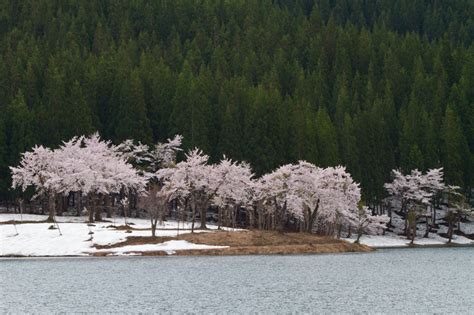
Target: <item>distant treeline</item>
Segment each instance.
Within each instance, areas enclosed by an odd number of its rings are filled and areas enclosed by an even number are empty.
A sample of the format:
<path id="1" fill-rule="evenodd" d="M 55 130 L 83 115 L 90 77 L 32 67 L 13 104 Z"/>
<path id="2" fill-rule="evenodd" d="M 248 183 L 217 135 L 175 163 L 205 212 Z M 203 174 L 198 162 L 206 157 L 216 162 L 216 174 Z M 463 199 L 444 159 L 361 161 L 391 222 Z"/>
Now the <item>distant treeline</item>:
<path id="1" fill-rule="evenodd" d="M 258 175 L 271 170 L 282 164 L 302 159 L 323 167 L 342 163 L 361 185 L 366 202 L 377 203 L 384 197 L 383 183 L 390 181 L 390 171 L 394 168 L 425 170 L 443 165 L 447 183 L 463 186 L 469 192 L 474 181 L 474 2 L 469 0 L 447 1 L 391 0 L 301 1 L 184 1 L 85 1 L 13 0 L 0 2 L 0 199 L 11 199 L 15 193 L 9 190 L 11 179 L 7 165 L 18 165 L 20 154 L 36 144 L 56 147 L 62 139 L 99 130 L 102 137 L 118 142 L 128 138 L 154 143 L 179 133 L 184 136 L 184 149 L 200 147 L 216 162 L 224 154 L 231 158 L 250 162 Z"/>

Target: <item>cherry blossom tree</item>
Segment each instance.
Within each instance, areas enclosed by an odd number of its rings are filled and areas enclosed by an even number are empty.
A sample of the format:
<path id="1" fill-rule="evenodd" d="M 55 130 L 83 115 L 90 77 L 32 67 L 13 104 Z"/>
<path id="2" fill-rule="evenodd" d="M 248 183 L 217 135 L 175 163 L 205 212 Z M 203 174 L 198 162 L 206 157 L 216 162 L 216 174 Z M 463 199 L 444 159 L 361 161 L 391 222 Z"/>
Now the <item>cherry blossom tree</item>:
<path id="1" fill-rule="evenodd" d="M 448 188 L 444 181 L 444 175 L 443 168 L 438 168 L 436 169 L 432 169 L 428 170 L 425 176 L 425 182 L 424 186 L 426 190 L 432 193 L 431 204 L 430 206 L 432 214 L 431 219 L 433 223 L 436 223 L 436 210 L 439 206 L 440 199 L 442 198 L 443 194 Z M 430 229 L 427 222 L 427 227 L 425 236 L 428 236 Z"/>
<path id="2" fill-rule="evenodd" d="M 238 211 L 241 207 L 245 207 L 249 205 L 251 200 L 252 180 L 253 175 L 249 164 L 244 162 L 238 163 L 224 157 L 215 168 L 215 176 L 218 181 L 217 190 L 211 202 L 218 207 L 218 217 L 219 227 L 221 226 L 223 217 L 223 211 L 226 218 L 230 218 L 233 227 L 235 227 L 236 215 Z"/>
<path id="3" fill-rule="evenodd" d="M 151 164 L 152 168 L 152 171 L 156 171 L 161 168 L 170 166 L 176 163 L 176 156 L 178 152 L 182 151 L 181 146 L 183 137 L 180 135 L 175 135 L 174 137 L 167 140 L 167 142 L 161 143 L 157 143 L 154 147 L 150 154 L 152 162 Z"/>
<path id="4" fill-rule="evenodd" d="M 186 160 L 157 171 L 155 176 L 164 183 L 164 189 L 173 197 L 179 199 L 185 206 L 191 208 L 192 218 L 192 232 L 194 229 L 196 215 L 199 209 L 201 229 L 206 229 L 206 221 L 207 209 L 218 188 L 220 182 L 216 170 L 215 166 L 207 164 L 209 159 L 200 149 L 193 149 L 185 155 Z"/>
<path id="5" fill-rule="evenodd" d="M 466 199 L 459 191 L 460 187 L 456 186 L 447 186 L 445 191 L 448 198 L 448 208 L 445 213 L 445 220 L 448 224 L 448 232 L 447 230 L 448 243 L 451 243 L 453 237 L 454 231 L 455 226 L 460 223 L 462 218 L 469 217 L 473 216 L 474 210 L 469 204 Z"/>
<path id="6" fill-rule="evenodd" d="M 270 216 L 271 225 L 281 231 L 282 231 L 287 223 L 289 215 L 288 208 L 288 204 L 293 205 L 298 204 L 298 200 L 295 200 L 296 196 L 292 192 L 291 182 L 292 168 L 291 163 L 280 167 L 274 171 L 261 177 L 259 181 L 259 194 L 262 199 L 261 205 L 265 210 L 265 214 Z"/>
<path id="7" fill-rule="evenodd" d="M 318 232 L 332 235 L 336 229 L 339 234 L 343 224 L 349 225 L 350 221 L 345 220 L 357 206 L 360 199 L 360 189 L 343 167 L 337 167 L 319 168 L 312 164 L 304 161 L 300 161 L 296 164 L 286 164 L 273 172 L 262 177 L 259 186 L 260 194 L 265 200 L 262 204 L 276 217 L 280 230 L 286 223 L 290 216 L 303 224 L 302 229 L 307 232 L 312 232 L 316 224 Z"/>
<path id="8" fill-rule="evenodd" d="M 404 229 L 408 238 L 414 239 L 416 232 L 417 219 L 420 217 L 425 217 L 427 226 L 425 236 L 428 236 L 430 230 L 428 218 L 430 205 L 433 212 L 436 213 L 436 203 L 432 200 L 446 190 L 446 186 L 443 181 L 443 172 L 442 168 L 428 170 L 426 174 L 416 169 L 411 171 L 410 174 L 405 175 L 398 170 L 392 170 L 393 182 L 383 185 L 392 198 L 400 204 L 400 212 L 405 218 L 405 225 Z"/>
<path id="9" fill-rule="evenodd" d="M 28 187 L 33 186 L 36 191 L 34 198 L 41 197 L 47 198 L 48 202 L 48 208 L 49 214 L 48 221 L 53 222 L 55 214 L 55 206 L 54 197 L 57 192 L 57 183 L 59 180 L 57 159 L 53 151 L 42 146 L 35 146 L 32 151 L 23 153 L 18 167 L 10 167 L 12 175 L 12 188 L 19 188 L 24 192 Z"/>
<path id="10" fill-rule="evenodd" d="M 322 226 L 318 229 L 321 233 L 326 229 L 325 234 L 332 235 L 336 233 L 340 238 L 342 229 L 344 226 L 348 227 L 352 224 L 350 218 L 357 209 L 361 197 L 359 184 L 354 182 L 350 174 L 346 171 L 345 167 L 338 166 L 336 167 L 330 167 L 322 169 L 319 182 L 321 201 L 321 217 L 319 221 Z"/>
<path id="11" fill-rule="evenodd" d="M 291 188 L 291 192 L 289 200 L 289 209 L 293 216 L 299 219 L 303 224 L 303 230 L 310 233 L 318 216 L 321 203 L 322 191 L 321 181 L 322 169 L 317 167 L 314 165 L 305 161 L 300 161 L 296 164 L 291 166 L 291 179 L 290 184 Z"/>
<path id="12" fill-rule="evenodd" d="M 73 191 L 90 197 L 91 207 L 89 211 L 89 221 L 94 222 L 94 211 L 96 215 L 96 219 L 100 220 L 100 213 L 95 211 L 96 203 L 96 196 L 101 195 L 116 194 L 124 190 L 142 191 L 146 184 L 146 179 L 138 174 L 131 164 L 127 163 L 113 145 L 108 141 L 102 141 L 97 133 L 89 137 L 76 137 L 62 144 L 58 149 L 52 150 L 40 146 L 33 148 L 33 152 L 28 152 L 23 155 L 19 167 L 12 167 L 13 187 L 20 187 L 24 190 L 29 186 L 34 186 L 38 194 L 48 196 L 49 212 L 50 217 L 54 217 L 54 199 L 57 194 L 68 194 Z"/>
<path id="13" fill-rule="evenodd" d="M 357 238 L 355 243 L 359 243 L 361 236 L 366 233 L 369 234 L 378 234 L 386 229 L 386 225 L 390 220 L 387 215 L 373 215 L 371 210 L 366 206 L 359 206 L 354 214 L 353 220 L 353 224 L 357 233 Z"/>
<path id="14" fill-rule="evenodd" d="M 130 193 L 143 191 L 147 182 L 147 178 L 140 175 L 132 165 L 126 161 L 116 147 L 112 145 L 110 141 L 101 140 L 98 134 L 82 138 L 82 155 L 78 158 L 85 163 L 85 168 L 81 170 L 83 180 L 81 182 L 81 193 L 89 196 L 92 208 L 89 212 L 89 221 L 95 221 L 92 212 L 96 214 L 95 220 L 101 220 L 100 213 L 96 208 L 98 197 L 104 196 L 110 194 L 118 194 L 122 192 Z"/>
<path id="15" fill-rule="evenodd" d="M 148 181 L 147 186 L 147 192 L 140 194 L 136 192 L 131 194 L 131 199 L 136 200 L 139 207 L 144 209 L 152 218 L 152 230 L 156 230 L 156 222 L 153 221 L 158 215 L 161 219 L 161 214 L 165 211 L 164 209 L 167 205 L 169 196 L 161 188 L 163 184 L 155 175 L 156 171 L 161 168 L 170 166 L 176 163 L 176 155 L 181 150 L 182 136 L 177 135 L 163 143 L 158 143 L 150 147 L 150 146 L 134 141 L 130 139 L 126 140 L 117 146 L 116 149 L 121 154 L 124 159 L 133 165 L 140 175 Z"/>
<path id="16" fill-rule="evenodd" d="M 119 144 L 116 148 L 128 162 L 132 164 L 141 171 L 150 173 L 150 176 L 159 169 L 170 165 L 171 164 L 176 162 L 176 156 L 179 151 L 181 151 L 182 138 L 181 134 L 169 139 L 163 143 L 158 143 L 151 147 L 140 142 L 136 143 L 131 139 L 126 140 Z"/>
<path id="17" fill-rule="evenodd" d="M 162 189 L 161 185 L 155 184 L 150 184 L 146 192 L 142 193 L 139 199 L 139 206 L 147 210 L 148 215 L 150 220 L 151 226 L 152 237 L 156 237 L 156 230 L 158 223 L 162 224 L 169 202 L 169 191 Z"/>
<path id="18" fill-rule="evenodd" d="M 176 156 L 180 149 L 182 137 L 177 136 L 165 142 L 150 146 L 131 140 L 127 140 L 116 146 L 97 135 L 75 137 L 53 150 L 37 147 L 31 152 L 25 153 L 19 167 L 13 168 L 14 186 L 23 188 L 34 186 L 39 194 L 49 195 L 76 193 L 89 197 L 89 221 L 100 220 L 100 212 L 96 208 L 98 201 L 111 195 L 124 195 L 129 206 L 137 195 L 139 207 L 149 212 L 153 237 L 159 220 L 163 220 L 165 213 L 171 202 L 184 210 L 190 209 L 192 217 L 192 231 L 198 214 L 200 218 L 200 228 L 206 229 L 207 209 L 212 205 L 218 208 L 219 226 L 223 224 L 235 226 L 238 213 L 242 209 L 246 209 L 251 226 L 258 217 L 258 226 L 283 230 L 287 228 L 298 228 L 303 231 L 340 236 L 342 230 L 356 227 L 357 231 L 372 232 L 384 219 L 368 216 L 368 210 L 361 211 L 358 207 L 361 195 L 359 186 L 343 166 L 321 168 L 305 161 L 284 165 L 254 181 L 249 163 L 233 161 L 225 157 L 217 164 L 210 166 L 208 156 L 198 149 L 190 150 L 183 161 L 176 163 Z M 426 200 L 441 189 L 440 170 L 435 170 L 424 176 L 416 170 L 407 176 L 396 172 L 394 182 L 385 187 L 405 200 Z"/>
<path id="19" fill-rule="evenodd" d="M 431 197 L 431 193 L 423 189 L 424 179 L 421 172 L 415 169 L 409 174 L 405 175 L 399 170 L 392 170 L 392 175 L 393 179 L 391 183 L 386 183 L 384 186 L 391 197 L 400 204 L 400 212 L 405 218 L 405 225 L 404 229 L 406 234 L 408 235 L 408 216 L 409 206 L 411 203 L 413 210 L 416 203 L 427 203 Z"/>

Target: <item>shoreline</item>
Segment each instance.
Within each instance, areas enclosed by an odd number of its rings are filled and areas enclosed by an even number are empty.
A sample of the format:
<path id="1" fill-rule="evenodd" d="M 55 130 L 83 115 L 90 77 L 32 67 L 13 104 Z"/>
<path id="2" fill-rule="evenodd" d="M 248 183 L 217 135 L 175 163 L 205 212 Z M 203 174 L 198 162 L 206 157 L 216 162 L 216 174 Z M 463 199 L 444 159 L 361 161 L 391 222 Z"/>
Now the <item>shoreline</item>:
<path id="1" fill-rule="evenodd" d="M 430 245 L 400 246 L 382 247 L 374 247 L 366 246 L 371 249 L 367 251 L 351 251 L 333 252 L 329 251 L 325 252 L 306 252 L 284 253 L 240 253 L 236 254 L 228 253 L 210 253 L 205 251 L 212 251 L 210 250 L 180 250 L 173 254 L 167 254 L 166 251 L 151 251 L 135 252 L 132 254 L 118 254 L 108 253 L 105 255 L 90 254 L 82 255 L 37 255 L 33 256 L 23 255 L 0 255 L 0 260 L 21 259 L 40 259 L 63 258 L 82 258 L 86 259 L 95 258 L 119 258 L 142 257 L 175 257 L 204 256 L 210 257 L 225 256 L 287 256 L 310 255 L 317 255 L 336 254 L 340 255 L 345 254 L 362 254 L 374 252 L 381 250 L 415 249 L 424 249 L 435 248 L 439 249 L 448 248 L 457 248 L 474 247 L 474 244 L 458 244 L 450 245 L 432 244 Z"/>
<path id="2" fill-rule="evenodd" d="M 450 244 L 445 243 L 441 237 L 434 235 L 429 238 L 415 240 L 415 245 L 409 245 L 407 239 L 396 236 L 377 236 L 363 235 L 360 244 L 354 244 L 355 238 L 336 238 L 306 233 L 273 231 L 253 229 L 246 230 L 226 228 L 219 229 L 214 225 L 209 225 L 207 229 L 197 229 L 192 234 L 188 223 L 179 224 L 174 221 L 165 221 L 156 229 L 156 237 L 152 237 L 148 220 L 132 218 L 128 219 L 129 226 L 120 225 L 122 220 L 105 221 L 89 224 L 76 217 L 59 217 L 59 224 L 62 234 L 49 223 L 43 222 L 45 216 L 33 215 L 26 215 L 23 222 L 15 226 L 9 222 L 16 217 L 3 214 L 0 231 L 0 259 L 19 258 L 61 258 L 142 256 L 222 256 L 251 255 L 301 255 L 370 252 L 380 249 L 421 248 L 441 248 L 474 247 L 474 241 L 469 241 L 462 238 Z"/>
<path id="3" fill-rule="evenodd" d="M 113 248 L 120 248 L 121 243 L 108 246 L 99 246 L 101 251 L 74 255 L 0 255 L 0 259 L 39 258 L 49 259 L 50 258 L 86 258 L 131 257 L 169 257 L 178 256 L 182 257 L 189 256 L 266 256 L 275 255 L 279 256 L 294 255 L 309 255 L 342 254 L 367 253 L 383 250 L 399 249 L 456 248 L 474 247 L 474 244 L 423 244 L 392 246 L 370 246 L 352 243 L 344 240 L 339 240 L 334 238 L 328 243 L 310 244 L 264 245 L 259 246 L 253 245 L 231 246 L 220 248 L 198 249 L 168 250 L 151 250 L 147 251 L 133 250 L 122 252 L 114 252 Z M 169 238 L 158 237 L 153 239 L 147 238 L 153 242 L 147 244 L 159 244 Z M 241 232 L 218 232 L 215 234 L 226 233 L 249 233 L 249 231 Z M 183 238 L 188 238 L 199 234 L 188 234 L 183 236 Z M 122 243 L 130 243 L 129 239 Z M 211 235 L 206 233 L 205 237 Z M 135 237 L 131 237 L 132 243 L 134 238 Z"/>
<path id="4" fill-rule="evenodd" d="M 368 246 L 376 250 L 381 249 L 410 249 L 431 248 L 449 248 L 470 247 L 474 247 L 474 244 L 464 244 L 453 243 L 449 244 L 421 244 L 407 245 L 387 246 Z"/>

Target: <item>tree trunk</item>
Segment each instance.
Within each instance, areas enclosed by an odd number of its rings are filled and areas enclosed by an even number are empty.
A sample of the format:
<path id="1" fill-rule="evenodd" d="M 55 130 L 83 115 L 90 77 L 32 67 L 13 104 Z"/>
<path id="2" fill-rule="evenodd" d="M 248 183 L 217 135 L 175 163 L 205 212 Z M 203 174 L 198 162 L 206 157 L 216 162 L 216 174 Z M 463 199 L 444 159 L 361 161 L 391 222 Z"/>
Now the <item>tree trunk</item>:
<path id="1" fill-rule="evenodd" d="M 77 207 L 76 210 L 76 216 L 81 216 L 81 211 L 82 213 L 81 208 L 82 199 L 82 195 L 79 191 L 79 193 L 77 193 L 77 199 L 75 199 L 76 207 Z"/>
<path id="2" fill-rule="evenodd" d="M 254 226 L 255 228 L 255 216 L 253 210 L 253 208 L 247 208 L 246 206 L 247 214 L 248 218 L 247 219 L 248 226 L 253 228 Z"/>
<path id="3" fill-rule="evenodd" d="M 191 205 L 192 217 L 192 221 L 191 232 L 194 233 L 195 219 L 196 211 L 196 207 L 194 197 L 191 197 Z"/>
<path id="4" fill-rule="evenodd" d="M 405 215 L 404 224 L 404 232 L 407 237 L 408 239 L 409 237 L 409 229 L 408 219 L 409 211 L 407 211 L 407 207 L 403 202 L 402 205 L 401 212 Z"/>
<path id="5" fill-rule="evenodd" d="M 200 210 L 200 229 L 207 229 L 206 222 L 206 216 L 207 210 L 206 212 L 205 207 L 202 207 Z"/>
<path id="6" fill-rule="evenodd" d="M 416 213 L 411 210 L 407 212 L 406 218 L 407 226 L 408 226 L 407 233 L 406 235 L 408 240 L 411 240 L 411 243 L 409 244 L 413 244 L 414 239 L 416 235 Z"/>
<path id="7" fill-rule="evenodd" d="M 50 222 L 54 222 L 55 210 L 55 197 L 53 193 L 48 193 L 48 217 L 47 221 Z"/>
<path id="8" fill-rule="evenodd" d="M 449 223 L 448 232 L 448 243 L 449 245 L 452 241 L 453 234 L 454 230 L 454 222 L 450 221 Z"/>
<path id="9" fill-rule="evenodd" d="M 233 208 L 232 209 L 232 226 L 235 230 L 236 224 L 236 219 L 238 211 L 238 209 L 239 208 L 235 207 Z"/>
<path id="10" fill-rule="evenodd" d="M 216 229 L 220 230 L 221 229 L 222 221 L 222 208 L 220 207 L 218 207 L 218 228 Z"/>
<path id="11" fill-rule="evenodd" d="M 407 237 L 408 238 L 409 238 L 409 234 L 408 219 L 408 215 L 407 213 L 404 221 L 404 232 Z"/>
<path id="12" fill-rule="evenodd" d="M 359 244 L 360 243 L 360 239 L 363 233 L 362 234 L 362 229 L 359 229 L 357 234 L 357 238 L 355 242 L 355 243 Z"/>
<path id="13" fill-rule="evenodd" d="M 99 205 L 100 201 L 102 200 L 102 196 L 98 196 L 95 201 L 96 205 L 94 208 L 95 221 L 102 221 L 102 209 Z"/>
<path id="14" fill-rule="evenodd" d="M 201 204 L 200 211 L 200 229 L 207 229 L 206 222 L 207 207 L 207 203 L 203 204 Z"/>
<path id="15" fill-rule="evenodd" d="M 425 238 L 429 237 L 429 233 L 431 232 L 431 225 L 429 221 L 429 216 L 426 217 L 426 222 L 425 233 L 423 237 Z"/>
<path id="16" fill-rule="evenodd" d="M 88 209 L 89 223 L 94 223 L 94 219 L 95 205 L 95 197 L 93 193 L 89 196 L 88 205 Z"/>
<path id="17" fill-rule="evenodd" d="M 56 215 L 61 216 L 64 211 L 65 205 L 66 203 L 64 199 L 65 197 L 61 195 L 60 196 L 56 198 L 56 206 L 57 212 L 56 210 Z"/>
<path id="18" fill-rule="evenodd" d="M 388 211 L 389 221 L 387 226 L 390 227 L 392 226 L 392 209 L 390 205 L 388 207 L 387 213 Z"/>
<path id="19" fill-rule="evenodd" d="M 112 209 L 110 200 L 110 196 L 109 195 L 105 195 L 104 198 L 104 209 L 106 213 L 107 218 L 111 218 L 112 216 Z"/>
<path id="20" fill-rule="evenodd" d="M 152 223 L 151 221 L 151 227 L 152 237 L 156 237 L 156 228 L 157 226 L 156 219 L 151 219 Z"/>
<path id="21" fill-rule="evenodd" d="M 316 217 L 318 212 L 320 200 L 318 199 L 317 203 L 315 207 L 312 212 L 308 209 L 308 222 L 306 228 L 306 232 L 311 233 L 313 228 Z"/>
<path id="22" fill-rule="evenodd" d="M 411 240 L 410 243 L 411 244 L 412 244 L 413 246 L 416 235 L 416 229 L 417 221 L 416 214 L 414 213 L 409 213 L 408 215 L 410 216 L 409 221 L 409 227 L 410 235 L 409 239 Z"/>

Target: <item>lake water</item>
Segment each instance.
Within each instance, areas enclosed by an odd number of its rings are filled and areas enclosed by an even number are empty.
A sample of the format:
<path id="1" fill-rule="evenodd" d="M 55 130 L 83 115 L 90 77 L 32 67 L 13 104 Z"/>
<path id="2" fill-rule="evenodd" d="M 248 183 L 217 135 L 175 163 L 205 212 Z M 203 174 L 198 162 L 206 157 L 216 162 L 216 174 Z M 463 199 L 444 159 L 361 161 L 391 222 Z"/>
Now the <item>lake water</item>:
<path id="1" fill-rule="evenodd" d="M 364 254 L 349 254 L 281 256 L 173 257 L 64 258 L 44 259 L 0 259 L 0 313 L 44 313 L 68 312 L 159 313 L 167 312 L 182 313 L 351 313 L 474 313 L 474 248 L 427 248 L 423 249 L 390 249 Z"/>

